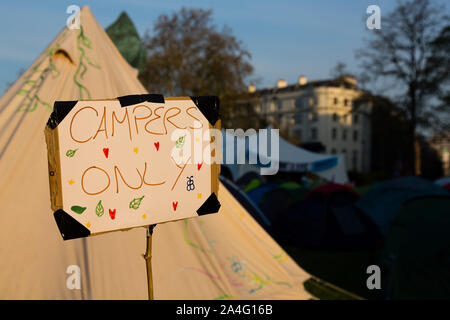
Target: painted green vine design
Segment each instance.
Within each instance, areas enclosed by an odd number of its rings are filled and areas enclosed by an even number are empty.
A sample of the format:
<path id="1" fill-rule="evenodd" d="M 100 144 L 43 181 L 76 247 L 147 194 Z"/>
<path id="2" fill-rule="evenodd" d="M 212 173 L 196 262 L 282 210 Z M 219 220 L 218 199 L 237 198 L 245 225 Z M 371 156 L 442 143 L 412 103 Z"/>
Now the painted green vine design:
<path id="1" fill-rule="evenodd" d="M 29 73 L 25 78 L 25 84 L 18 90 L 17 95 L 24 96 L 24 100 L 19 107 L 17 112 L 33 112 L 40 106 L 44 107 L 50 112 L 52 112 L 53 108 L 48 101 L 41 99 L 37 93 L 35 93 L 49 74 L 54 79 L 60 75 L 60 72 L 53 62 L 52 56 L 60 47 L 60 43 L 64 40 L 67 35 L 68 30 L 64 30 L 61 36 L 56 40 L 55 44 L 48 49 L 44 58 L 31 68 Z M 83 27 L 81 25 L 79 34 L 77 37 L 77 49 L 79 50 L 80 54 L 79 62 L 75 73 L 73 77 L 73 81 L 79 90 L 80 99 L 85 98 L 84 93 L 86 94 L 88 99 L 92 98 L 89 91 L 82 83 L 83 77 L 87 70 L 87 64 L 100 70 L 100 66 L 94 63 L 86 54 L 86 48 L 91 49 L 91 41 L 84 33 Z M 44 61 L 48 61 L 48 65 L 44 68 L 41 67 Z M 36 73 L 39 73 L 39 77 L 33 81 L 32 79 Z"/>
<path id="2" fill-rule="evenodd" d="M 83 92 L 87 93 L 87 98 L 91 100 L 91 96 L 89 91 L 81 82 L 87 70 L 87 64 L 94 67 L 100 70 L 100 66 L 93 62 L 86 54 L 85 48 L 91 49 L 91 40 L 85 36 L 84 31 L 82 25 L 80 28 L 80 33 L 77 38 L 77 47 L 80 52 L 80 57 L 77 69 L 74 75 L 73 80 L 77 86 L 79 90 L 80 99 L 84 99 Z"/>
<path id="3" fill-rule="evenodd" d="M 49 102 L 42 100 L 36 93 L 32 93 L 40 86 L 47 76 L 49 72 L 53 79 L 58 77 L 60 73 L 51 58 L 54 53 L 58 50 L 60 46 L 60 42 L 64 39 L 67 33 L 67 30 L 65 30 L 59 39 L 58 38 L 54 45 L 47 49 L 45 57 L 42 59 L 34 66 L 30 69 L 30 73 L 25 77 L 25 84 L 18 90 L 17 95 L 24 96 L 24 100 L 18 108 L 17 112 L 33 112 L 40 106 L 46 107 L 50 113 L 53 109 Z M 42 69 L 40 69 L 43 63 L 47 59 L 48 61 L 48 66 Z M 39 73 L 39 78 L 35 80 L 30 79 L 37 73 Z M 33 106 L 30 108 L 31 104 Z"/>

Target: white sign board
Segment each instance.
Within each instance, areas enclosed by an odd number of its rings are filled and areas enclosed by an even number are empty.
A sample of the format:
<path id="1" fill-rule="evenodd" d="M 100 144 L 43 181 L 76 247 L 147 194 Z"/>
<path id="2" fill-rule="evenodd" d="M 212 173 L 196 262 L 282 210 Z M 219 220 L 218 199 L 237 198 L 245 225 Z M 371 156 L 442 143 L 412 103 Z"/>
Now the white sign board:
<path id="1" fill-rule="evenodd" d="M 220 166 L 220 144 L 218 112 L 218 99 L 214 97 L 196 97 L 166 98 L 160 95 L 132 95 L 110 100 L 56 102 L 45 131 L 48 148 L 49 172 L 52 209 L 61 234 L 65 240 L 136 227 L 145 226 L 217 212 L 220 206 L 217 197 Z"/>

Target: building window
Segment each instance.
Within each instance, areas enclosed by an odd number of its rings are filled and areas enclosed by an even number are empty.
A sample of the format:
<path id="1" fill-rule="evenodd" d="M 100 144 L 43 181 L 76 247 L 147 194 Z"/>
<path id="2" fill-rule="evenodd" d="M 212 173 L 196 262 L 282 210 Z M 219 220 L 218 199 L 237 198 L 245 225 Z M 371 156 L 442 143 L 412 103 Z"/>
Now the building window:
<path id="1" fill-rule="evenodd" d="M 312 122 L 316 122 L 318 119 L 318 114 L 316 112 L 312 112 L 311 114 L 310 112 L 310 118 Z"/>
<path id="2" fill-rule="evenodd" d="M 318 135 L 318 131 L 317 128 L 312 128 L 311 131 L 311 140 L 317 140 Z"/>
<path id="3" fill-rule="evenodd" d="M 277 107 L 278 111 L 281 111 L 283 107 L 283 104 L 281 100 L 278 100 L 277 103 Z"/>
<path id="4" fill-rule="evenodd" d="M 359 131 L 355 130 L 353 132 L 353 141 L 355 141 L 355 143 L 358 139 L 358 132 Z"/>
<path id="5" fill-rule="evenodd" d="M 353 116 L 353 121 L 356 125 L 358 122 L 358 116 L 359 115 L 355 114 Z"/>
<path id="6" fill-rule="evenodd" d="M 281 126 L 283 121 L 283 115 L 279 114 L 278 113 L 275 117 L 276 120 L 278 125 Z"/>
<path id="7" fill-rule="evenodd" d="M 275 111 L 276 107 L 274 102 L 272 102 L 274 101 L 270 102 L 270 111 L 273 112 Z"/>
<path id="8" fill-rule="evenodd" d="M 333 102 L 336 106 L 338 104 L 338 100 L 339 99 L 335 98 L 334 97 Z"/>
<path id="9" fill-rule="evenodd" d="M 349 103 L 348 99 L 344 99 L 344 106 L 348 106 L 348 101 Z"/>
<path id="10" fill-rule="evenodd" d="M 294 117 L 295 119 L 295 123 L 300 124 L 302 123 L 303 117 L 302 113 L 296 113 Z"/>
<path id="11" fill-rule="evenodd" d="M 331 149 L 331 154 L 336 154 L 337 152 L 335 148 Z"/>
<path id="12" fill-rule="evenodd" d="M 261 112 L 261 105 L 259 104 L 257 104 L 255 108 L 256 112 L 259 113 Z"/>
<path id="13" fill-rule="evenodd" d="M 298 109 L 302 109 L 303 103 L 302 104 L 302 100 L 301 98 L 297 98 L 295 101 L 295 108 Z"/>
<path id="14" fill-rule="evenodd" d="M 347 150 L 346 152 L 346 149 L 342 149 L 342 153 L 345 154 L 346 154 Z"/>
<path id="15" fill-rule="evenodd" d="M 347 129 L 343 129 L 342 134 L 342 140 L 345 141 L 346 141 L 347 137 Z"/>
<path id="16" fill-rule="evenodd" d="M 338 129 L 334 128 L 332 130 L 332 135 L 331 135 L 333 140 L 336 140 L 337 136 L 337 130 Z"/>
<path id="17" fill-rule="evenodd" d="M 337 121 L 339 117 L 338 116 L 335 112 L 332 117 L 333 121 L 336 122 Z"/>
<path id="18" fill-rule="evenodd" d="M 352 164 L 353 170 L 356 170 L 357 168 L 358 158 L 358 154 L 357 150 L 353 150 L 352 155 Z"/>
<path id="19" fill-rule="evenodd" d="M 301 142 L 302 138 L 302 130 L 300 129 L 298 129 L 294 131 L 296 136 L 300 139 Z"/>

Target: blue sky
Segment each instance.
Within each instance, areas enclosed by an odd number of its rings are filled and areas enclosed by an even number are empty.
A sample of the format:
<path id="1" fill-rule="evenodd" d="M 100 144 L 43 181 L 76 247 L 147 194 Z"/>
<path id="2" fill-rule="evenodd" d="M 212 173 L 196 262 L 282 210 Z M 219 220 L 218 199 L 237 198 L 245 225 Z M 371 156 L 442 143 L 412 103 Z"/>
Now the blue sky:
<path id="1" fill-rule="evenodd" d="M 95 1 L 28 1 L 17 0 L 0 3 L 0 94 L 5 90 L 7 82 L 13 82 L 17 77 L 19 70 L 27 68 L 64 26 L 67 18 L 66 9 L 69 4 L 88 5 L 99 22 L 104 28 L 111 24 L 124 9 L 136 25 L 141 36 L 152 27 L 160 14 L 174 12 L 183 6 L 209 9 L 213 9 L 213 19 L 218 26 L 227 25 L 238 39 L 242 40 L 252 55 L 251 61 L 255 69 L 254 77 L 259 79 L 258 87 L 273 86 L 278 78 L 286 79 L 290 83 L 295 82 L 300 74 L 304 74 L 309 80 L 320 79 L 329 77 L 331 68 L 339 61 L 346 63 L 351 71 L 357 71 L 357 64 L 354 59 L 354 50 L 363 46 L 363 40 L 371 31 L 365 27 L 366 7 L 371 4 L 378 4 L 381 9 L 381 16 L 395 7 L 395 1 L 355 0 L 280 0 L 276 1 L 262 0 L 177 0 L 149 1 L 127 0 Z"/>

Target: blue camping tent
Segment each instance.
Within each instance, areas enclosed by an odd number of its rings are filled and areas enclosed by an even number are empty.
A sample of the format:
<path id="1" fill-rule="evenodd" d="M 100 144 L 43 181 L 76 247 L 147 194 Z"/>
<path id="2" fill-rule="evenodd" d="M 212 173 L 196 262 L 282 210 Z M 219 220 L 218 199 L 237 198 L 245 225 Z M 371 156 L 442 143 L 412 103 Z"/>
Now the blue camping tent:
<path id="1" fill-rule="evenodd" d="M 440 195 L 449 195 L 446 190 L 430 181 L 417 177 L 412 176 L 393 179 L 377 184 L 354 205 L 358 208 L 373 220 L 378 226 L 382 234 L 386 235 L 392 222 L 400 208 L 406 201 L 427 196 Z"/>

